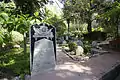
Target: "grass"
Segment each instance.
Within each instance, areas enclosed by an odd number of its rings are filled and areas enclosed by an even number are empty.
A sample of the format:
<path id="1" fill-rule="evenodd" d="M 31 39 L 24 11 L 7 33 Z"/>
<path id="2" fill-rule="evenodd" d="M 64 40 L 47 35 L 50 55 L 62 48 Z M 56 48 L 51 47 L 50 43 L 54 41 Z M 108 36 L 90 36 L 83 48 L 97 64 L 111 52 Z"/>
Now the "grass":
<path id="1" fill-rule="evenodd" d="M 0 75 L 2 75 L 4 76 L 0 76 L 0 78 L 5 76 L 3 74 L 5 74 L 9 76 L 19 76 L 27 74 L 30 74 L 30 69 L 29 64 L 30 66 L 29 62 L 30 64 L 29 59 L 30 61 L 29 57 L 29 53 L 28 51 L 25 55 L 23 52 L 23 49 L 22 48 L 20 49 L 13 49 L 6 51 L 4 51 L 0 52 Z M 30 49 L 26 50 L 29 51 L 29 50 Z"/>

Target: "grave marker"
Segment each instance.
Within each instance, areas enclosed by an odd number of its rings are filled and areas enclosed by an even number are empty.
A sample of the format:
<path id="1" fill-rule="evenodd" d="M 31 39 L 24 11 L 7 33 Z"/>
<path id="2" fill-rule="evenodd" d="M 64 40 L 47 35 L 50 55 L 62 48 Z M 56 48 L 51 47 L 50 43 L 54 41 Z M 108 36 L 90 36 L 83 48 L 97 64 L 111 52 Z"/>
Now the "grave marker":
<path id="1" fill-rule="evenodd" d="M 36 24 L 31 26 L 30 33 L 30 42 L 31 46 L 30 44 L 31 49 L 30 54 L 30 62 L 31 74 L 32 76 L 37 74 L 40 73 L 44 73 L 46 71 L 53 69 L 55 67 L 56 53 L 56 41 L 55 37 L 56 29 L 52 26 L 42 23 L 43 24 L 38 24 L 40 25 Z"/>

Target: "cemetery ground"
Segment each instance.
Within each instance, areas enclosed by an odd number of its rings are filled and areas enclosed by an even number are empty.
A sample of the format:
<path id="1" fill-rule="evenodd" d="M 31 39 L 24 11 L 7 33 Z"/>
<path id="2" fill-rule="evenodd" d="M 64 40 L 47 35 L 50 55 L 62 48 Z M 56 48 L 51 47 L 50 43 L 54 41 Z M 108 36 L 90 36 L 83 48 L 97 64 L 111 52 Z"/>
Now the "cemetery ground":
<path id="1" fill-rule="evenodd" d="M 116 67 L 120 62 L 120 56 L 119 52 L 114 52 L 116 51 L 109 50 L 110 53 L 105 53 L 105 54 L 90 58 L 91 59 L 86 60 L 76 61 L 72 59 L 67 55 L 63 52 L 62 53 L 62 49 L 58 48 L 57 49 L 57 64 L 54 70 L 52 71 L 50 71 L 46 73 L 36 75 L 32 77 L 32 80 L 99 80 L 101 77 L 101 80 L 114 80 L 113 78 L 109 79 L 102 79 L 103 76 L 110 71 Z"/>
<path id="2" fill-rule="evenodd" d="M 106 53 L 95 57 L 93 57 L 89 59 L 79 60 L 79 61 L 71 59 L 70 57 L 63 52 L 61 47 L 57 47 L 57 60 L 55 69 L 52 71 L 48 72 L 44 74 L 39 74 L 35 76 L 32 77 L 32 80 L 97 80 L 107 73 L 112 69 L 117 66 L 120 62 L 120 56 L 119 52 L 114 52 L 116 51 L 109 50 L 110 53 Z M 6 51 L 2 51 L 0 55 L 0 80 L 5 80 L 2 78 L 7 78 L 9 80 L 14 77 L 19 76 L 23 77 L 26 74 L 30 74 L 29 67 L 30 69 L 29 61 L 30 63 L 29 54 L 29 49 L 28 49 L 26 54 L 23 53 L 23 49 L 21 48 L 19 49 L 13 49 Z"/>

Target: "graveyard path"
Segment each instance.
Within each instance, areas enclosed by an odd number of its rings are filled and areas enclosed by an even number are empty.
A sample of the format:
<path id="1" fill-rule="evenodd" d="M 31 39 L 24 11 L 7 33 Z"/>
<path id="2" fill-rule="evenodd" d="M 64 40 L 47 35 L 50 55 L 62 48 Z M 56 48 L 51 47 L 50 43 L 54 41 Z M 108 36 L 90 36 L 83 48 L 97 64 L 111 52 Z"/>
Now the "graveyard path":
<path id="1" fill-rule="evenodd" d="M 57 64 L 56 62 L 57 65 L 64 64 L 64 63 L 70 61 L 68 62 L 73 62 L 73 60 L 63 52 L 62 52 L 61 48 L 58 48 L 57 51 Z"/>
<path id="2" fill-rule="evenodd" d="M 119 53 L 111 52 L 110 54 L 106 54 L 96 57 L 89 59 L 90 60 L 80 62 L 80 61 L 78 62 L 74 61 L 61 51 L 61 49 L 57 48 L 57 63 L 55 68 L 54 71 L 50 71 L 46 73 L 42 74 L 38 74 L 38 75 L 32 77 L 31 80 L 99 80 L 99 78 L 105 74 L 107 72 L 113 68 L 114 65 L 115 67 L 116 63 L 120 63 L 120 55 Z"/>

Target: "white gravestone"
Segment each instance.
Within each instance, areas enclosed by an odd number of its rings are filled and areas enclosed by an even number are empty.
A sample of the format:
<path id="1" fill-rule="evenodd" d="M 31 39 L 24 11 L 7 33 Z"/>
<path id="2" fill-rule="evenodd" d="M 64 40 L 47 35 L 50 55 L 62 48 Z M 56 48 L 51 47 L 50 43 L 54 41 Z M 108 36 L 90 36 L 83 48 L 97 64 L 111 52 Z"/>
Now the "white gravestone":
<path id="1" fill-rule="evenodd" d="M 40 40 L 36 42 L 35 43 L 35 47 L 33 59 L 33 64 L 32 75 L 37 75 L 35 74 L 43 73 L 49 70 L 53 70 L 55 66 L 55 60 L 54 53 L 53 42 L 49 40 L 45 39 L 41 39 L 43 40 Z"/>
<path id="2" fill-rule="evenodd" d="M 38 74 L 47 72 L 54 69 L 55 67 L 55 56 L 54 45 L 52 39 L 54 37 L 53 32 L 51 32 L 53 28 L 49 29 L 48 30 L 48 26 L 43 25 L 39 27 L 37 27 L 33 26 L 33 28 L 35 32 L 33 36 L 35 38 L 34 47 L 33 56 L 33 60 L 31 72 L 31 76 L 37 75 Z M 40 38 L 42 39 L 39 39 Z"/>
<path id="3" fill-rule="evenodd" d="M 76 50 L 76 55 L 80 56 L 83 55 L 84 51 L 83 47 L 79 46 L 78 47 Z"/>

